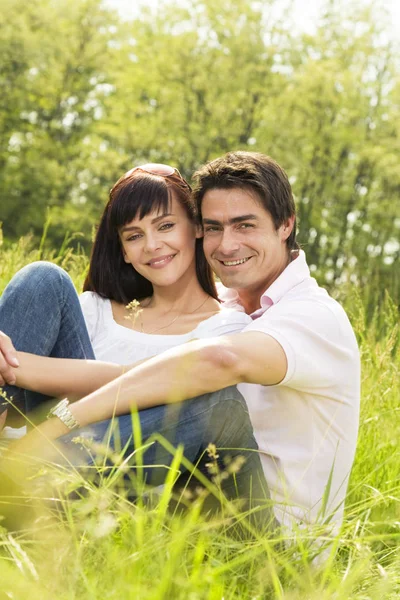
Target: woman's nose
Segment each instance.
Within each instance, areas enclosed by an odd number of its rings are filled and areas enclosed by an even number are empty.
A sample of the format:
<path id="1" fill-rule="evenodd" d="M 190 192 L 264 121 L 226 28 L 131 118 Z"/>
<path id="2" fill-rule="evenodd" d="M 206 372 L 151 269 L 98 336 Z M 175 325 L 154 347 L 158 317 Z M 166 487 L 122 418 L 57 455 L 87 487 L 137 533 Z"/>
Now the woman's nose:
<path id="1" fill-rule="evenodd" d="M 153 252 L 160 248 L 162 244 L 161 240 L 155 235 L 145 235 L 144 251 L 148 253 Z"/>

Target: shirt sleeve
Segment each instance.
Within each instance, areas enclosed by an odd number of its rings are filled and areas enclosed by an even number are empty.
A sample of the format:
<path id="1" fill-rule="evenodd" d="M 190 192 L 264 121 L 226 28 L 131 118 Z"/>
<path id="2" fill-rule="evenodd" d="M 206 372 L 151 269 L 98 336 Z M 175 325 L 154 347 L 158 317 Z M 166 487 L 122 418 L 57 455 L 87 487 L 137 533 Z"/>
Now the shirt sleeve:
<path id="1" fill-rule="evenodd" d="M 251 318 L 247 314 L 231 309 L 223 309 L 216 315 L 202 322 L 198 327 L 196 331 L 196 337 L 201 338 L 213 337 L 232 334 L 240 332 L 251 322 Z"/>
<path id="2" fill-rule="evenodd" d="M 98 327 L 99 315 L 99 308 L 98 295 L 94 292 L 83 292 L 79 298 L 83 315 L 84 317 L 90 340 L 93 343 Z"/>
<path id="3" fill-rule="evenodd" d="M 244 331 L 258 331 L 264 333 L 274 338 L 284 350 L 287 361 L 287 372 L 285 378 L 277 385 L 290 387 L 302 391 L 314 391 L 333 386 L 350 364 L 355 366 L 359 361 L 357 344 L 354 333 L 344 311 L 339 306 L 334 309 L 317 302 L 300 301 L 295 304 L 291 303 L 273 306 L 261 317 L 253 321 Z"/>

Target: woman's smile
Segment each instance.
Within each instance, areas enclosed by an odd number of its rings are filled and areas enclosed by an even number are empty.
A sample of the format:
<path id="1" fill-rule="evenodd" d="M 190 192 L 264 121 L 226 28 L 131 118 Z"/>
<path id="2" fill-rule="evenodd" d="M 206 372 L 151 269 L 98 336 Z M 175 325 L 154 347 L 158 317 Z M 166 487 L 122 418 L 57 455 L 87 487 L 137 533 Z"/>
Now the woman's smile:
<path id="1" fill-rule="evenodd" d="M 170 255 L 166 255 L 154 258 L 147 262 L 146 265 L 156 269 L 160 269 L 164 267 L 170 263 L 174 258 L 177 254 L 168 254 Z"/>

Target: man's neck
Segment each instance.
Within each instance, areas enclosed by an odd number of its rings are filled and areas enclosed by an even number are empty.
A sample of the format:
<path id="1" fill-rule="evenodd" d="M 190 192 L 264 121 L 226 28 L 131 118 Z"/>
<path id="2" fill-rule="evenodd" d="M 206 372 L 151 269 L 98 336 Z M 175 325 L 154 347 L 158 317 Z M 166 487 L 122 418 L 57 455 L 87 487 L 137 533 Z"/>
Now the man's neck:
<path id="1" fill-rule="evenodd" d="M 290 262 L 298 256 L 298 252 L 292 252 L 270 280 L 266 281 L 261 285 L 256 288 L 236 289 L 239 297 L 240 303 L 244 308 L 247 314 L 251 314 L 261 308 L 261 298 L 264 293 L 281 274 L 286 268 Z"/>
<path id="2" fill-rule="evenodd" d="M 261 308 L 261 302 L 260 304 L 262 294 L 266 290 L 262 289 L 264 290 L 254 292 L 249 290 L 237 290 L 238 292 L 240 303 L 244 308 L 247 314 L 251 314 L 260 308 Z"/>

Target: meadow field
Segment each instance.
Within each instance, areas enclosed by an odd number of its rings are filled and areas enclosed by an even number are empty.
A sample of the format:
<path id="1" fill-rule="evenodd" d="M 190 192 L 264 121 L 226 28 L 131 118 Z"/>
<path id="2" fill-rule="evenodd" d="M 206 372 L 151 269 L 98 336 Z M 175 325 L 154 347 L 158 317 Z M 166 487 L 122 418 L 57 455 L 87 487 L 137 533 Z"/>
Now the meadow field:
<path id="1" fill-rule="evenodd" d="M 222 516 L 206 521 L 200 514 L 202 495 L 188 499 L 189 510 L 182 516 L 168 510 L 175 474 L 172 469 L 163 490 L 149 503 L 130 504 L 119 484 L 125 468 L 118 455 L 113 455 L 113 475 L 95 487 L 72 472 L 53 474 L 59 488 L 73 493 L 83 487 L 83 498 L 64 501 L 59 513 L 48 500 L 30 521 L 25 496 L 4 497 L 4 484 L 0 478 L 0 512 L 14 506 L 18 526 L 11 530 L 0 520 L 0 600 L 248 600 L 280 599 L 295 600 L 393 600 L 400 597 L 400 500 L 398 435 L 400 431 L 400 354 L 399 333 L 400 263 L 399 166 L 400 130 L 400 46 L 392 34 L 392 18 L 381 2 L 370 0 L 325 0 L 311 28 L 302 31 L 289 1 L 209 0 L 135 0 L 131 17 L 109 0 L 0 0 L 0 294 L 16 270 L 35 260 L 51 260 L 68 270 L 79 292 L 82 288 L 93 232 L 114 181 L 134 166 L 150 162 L 171 164 L 189 180 L 200 165 L 231 150 L 257 151 L 272 156 L 287 171 L 296 202 L 299 244 L 304 248 L 313 276 L 345 306 L 356 332 L 362 357 L 362 401 L 358 449 L 350 483 L 343 527 L 332 540 L 325 526 L 297 533 L 288 539 L 266 537 L 253 530 L 244 542 L 234 538 L 231 531 L 233 506 L 226 506 Z M 329 545 L 323 561 L 318 555 L 317 538 Z M 33 496 L 39 478 L 33 477 L 25 494 Z M 176 450 L 174 466 L 178 469 L 183 449 Z"/>
<path id="2" fill-rule="evenodd" d="M 298 532 L 287 539 L 277 536 L 267 537 L 255 532 L 245 541 L 236 539 L 230 533 L 230 506 L 217 518 L 206 520 L 200 513 L 202 497 L 192 498 L 187 513 L 178 515 L 167 510 L 175 475 L 173 468 L 162 491 L 150 505 L 139 501 L 135 506 L 125 498 L 118 483 L 123 466 L 117 456 L 113 458 L 115 466 L 111 477 L 95 487 L 88 483 L 82 499 L 64 500 L 62 517 L 45 507 L 32 523 L 15 531 L 0 527 L 0 598 L 19 600 L 92 600 L 96 599 L 185 600 L 281 599 L 296 600 L 394 599 L 400 596 L 400 488 L 398 475 L 400 460 L 399 443 L 400 356 L 398 310 L 388 296 L 376 309 L 374 317 L 367 319 L 360 291 L 354 286 L 337 290 L 337 295 L 345 305 L 358 337 L 362 360 L 362 401 L 358 449 L 350 483 L 343 527 L 333 539 L 325 538 L 325 527 Z M 80 291 L 88 259 L 83 252 L 71 250 L 66 243 L 59 252 L 51 252 L 34 244 L 30 238 L 22 238 L 17 242 L 0 248 L 0 293 L 13 274 L 26 263 L 39 259 L 51 260 L 67 269 Z M 331 542 L 323 560 L 316 559 L 315 541 L 317 537 Z M 71 490 L 78 485 L 73 474 L 59 472 L 57 482 Z M 14 504 L 23 515 L 25 498 L 3 498 L 2 503 Z M 174 467 L 179 468 L 182 452 L 177 449 Z"/>

